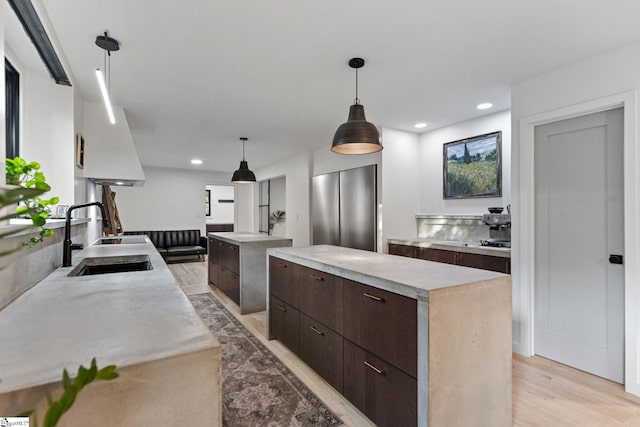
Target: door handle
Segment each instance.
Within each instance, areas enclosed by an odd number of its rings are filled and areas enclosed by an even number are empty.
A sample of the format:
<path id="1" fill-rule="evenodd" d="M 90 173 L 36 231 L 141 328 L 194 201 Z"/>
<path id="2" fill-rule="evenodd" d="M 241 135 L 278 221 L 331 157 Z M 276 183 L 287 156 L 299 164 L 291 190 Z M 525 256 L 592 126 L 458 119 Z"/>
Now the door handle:
<path id="1" fill-rule="evenodd" d="M 611 254 L 609 257 L 609 262 L 612 264 L 623 264 L 623 255 L 615 254 Z"/>
<path id="2" fill-rule="evenodd" d="M 385 301 L 385 299 L 368 293 L 363 293 L 363 296 L 373 300 L 376 301 L 384 303 Z"/>
<path id="3" fill-rule="evenodd" d="M 365 367 L 366 366 L 375 372 L 380 375 L 385 375 L 385 371 L 382 370 L 376 367 L 369 362 L 365 360 L 364 363 Z"/>
<path id="4" fill-rule="evenodd" d="M 313 274 L 310 274 L 310 278 L 311 277 L 316 280 L 320 281 L 324 281 L 324 278 Z"/>

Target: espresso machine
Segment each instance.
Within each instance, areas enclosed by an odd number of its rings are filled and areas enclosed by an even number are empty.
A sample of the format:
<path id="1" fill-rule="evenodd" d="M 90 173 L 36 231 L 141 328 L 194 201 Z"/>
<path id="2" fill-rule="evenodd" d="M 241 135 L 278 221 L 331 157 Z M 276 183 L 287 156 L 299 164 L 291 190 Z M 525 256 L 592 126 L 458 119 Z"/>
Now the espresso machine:
<path id="1" fill-rule="evenodd" d="M 481 240 L 481 245 L 486 246 L 510 248 L 511 246 L 511 219 L 510 204 L 507 208 L 507 214 L 502 214 L 503 208 L 489 208 L 489 214 L 483 214 L 482 221 L 489 226 L 489 239 L 485 240 Z"/>

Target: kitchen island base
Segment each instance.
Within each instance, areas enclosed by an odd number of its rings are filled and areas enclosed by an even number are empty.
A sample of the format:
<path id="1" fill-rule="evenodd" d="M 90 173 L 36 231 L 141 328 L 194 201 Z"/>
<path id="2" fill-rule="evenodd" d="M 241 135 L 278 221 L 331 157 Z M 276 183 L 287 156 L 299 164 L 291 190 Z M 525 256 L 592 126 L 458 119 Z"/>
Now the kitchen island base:
<path id="1" fill-rule="evenodd" d="M 278 339 L 296 354 L 375 423 L 380 426 L 408 425 L 433 426 L 511 426 L 511 278 L 499 273 L 337 247 L 321 245 L 301 248 L 269 249 L 269 281 L 270 303 L 267 322 L 268 339 Z"/>

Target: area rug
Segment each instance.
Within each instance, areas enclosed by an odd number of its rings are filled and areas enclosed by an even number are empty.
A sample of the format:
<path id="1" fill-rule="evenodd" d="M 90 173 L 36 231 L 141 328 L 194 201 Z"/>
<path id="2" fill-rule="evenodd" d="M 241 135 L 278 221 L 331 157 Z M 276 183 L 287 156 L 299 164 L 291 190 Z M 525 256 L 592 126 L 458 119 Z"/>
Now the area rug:
<path id="1" fill-rule="evenodd" d="M 201 318 L 222 344 L 222 391 L 223 425 L 231 427 L 242 426 L 338 426 L 344 423 L 334 414 L 276 357 L 250 332 L 214 297 L 208 293 L 188 296 L 190 300 Z"/>

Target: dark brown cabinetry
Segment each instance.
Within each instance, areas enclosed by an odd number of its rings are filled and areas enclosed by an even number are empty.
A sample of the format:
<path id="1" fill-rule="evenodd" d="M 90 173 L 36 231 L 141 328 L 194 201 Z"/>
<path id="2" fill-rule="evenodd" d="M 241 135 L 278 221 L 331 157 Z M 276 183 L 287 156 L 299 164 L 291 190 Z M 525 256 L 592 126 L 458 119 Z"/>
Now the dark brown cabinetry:
<path id="1" fill-rule="evenodd" d="M 296 308 L 299 308 L 299 289 L 298 276 L 300 267 L 294 263 L 276 258 L 269 257 L 269 286 L 271 294 L 286 302 Z"/>
<path id="2" fill-rule="evenodd" d="M 389 254 L 404 256 L 437 262 L 457 265 L 511 274 L 511 261 L 509 257 L 504 257 L 470 253 L 431 248 L 427 248 L 396 244 L 389 243 Z"/>
<path id="3" fill-rule="evenodd" d="M 270 327 L 270 332 L 271 338 L 276 338 L 297 355 L 299 355 L 299 340 L 300 316 L 298 310 L 272 295 L 270 298 L 270 309 L 269 313 Z"/>
<path id="4" fill-rule="evenodd" d="M 208 284 L 216 284 L 218 281 L 218 245 L 222 243 L 211 237 L 210 236 L 208 239 Z"/>
<path id="5" fill-rule="evenodd" d="M 418 248 L 418 258 L 425 260 L 443 263 L 452 264 L 457 264 L 457 258 L 458 252 L 437 249 L 425 248 Z"/>
<path id="6" fill-rule="evenodd" d="M 498 257 L 479 254 L 459 253 L 458 256 L 458 265 L 482 269 L 504 273 L 511 274 L 511 265 L 510 258 Z"/>
<path id="7" fill-rule="evenodd" d="M 305 267 L 299 267 L 300 295 L 300 310 L 338 333 L 342 335 L 343 329 L 343 279 L 333 275 Z"/>
<path id="8" fill-rule="evenodd" d="M 413 377 L 417 378 L 417 305 L 416 300 L 386 291 L 344 279 L 344 306 L 349 308 L 344 313 L 344 337 L 391 363 Z"/>
<path id="9" fill-rule="evenodd" d="M 344 396 L 379 426 L 417 426 L 417 380 L 351 342 L 344 339 Z"/>
<path id="10" fill-rule="evenodd" d="M 388 243 L 388 250 L 389 254 L 415 258 L 417 257 L 417 250 L 419 249 L 413 246 L 396 244 Z"/>
<path id="11" fill-rule="evenodd" d="M 343 389 L 343 337 L 339 334 L 333 331 L 321 323 L 301 313 L 300 316 L 300 335 L 299 356 L 304 361 L 337 390 L 342 393 Z"/>
<path id="12" fill-rule="evenodd" d="M 337 390 L 342 393 L 379 426 L 417 425 L 417 309 L 416 300 L 368 286 L 275 257 L 269 257 L 270 288 L 269 337 L 279 340 Z"/>
<path id="13" fill-rule="evenodd" d="M 208 278 L 209 284 L 215 285 L 234 301 L 236 304 L 240 304 L 239 256 L 239 251 L 238 246 L 216 239 L 213 237 L 208 237 L 209 253 L 209 259 Z"/>

